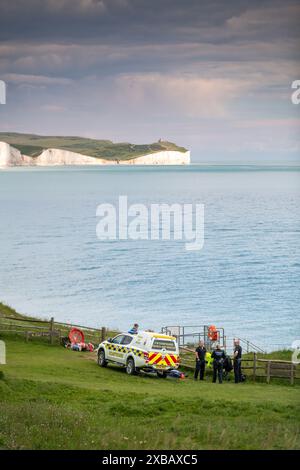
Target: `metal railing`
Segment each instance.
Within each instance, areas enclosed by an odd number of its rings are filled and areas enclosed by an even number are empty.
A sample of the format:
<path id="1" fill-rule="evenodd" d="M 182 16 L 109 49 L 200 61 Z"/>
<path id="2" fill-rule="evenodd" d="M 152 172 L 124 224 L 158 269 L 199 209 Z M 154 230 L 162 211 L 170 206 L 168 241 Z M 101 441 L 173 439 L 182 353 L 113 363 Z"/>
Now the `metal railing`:
<path id="1" fill-rule="evenodd" d="M 250 341 L 250 340 L 245 339 L 238 336 L 235 336 L 231 338 L 228 338 L 227 343 L 228 343 L 227 348 L 228 352 L 234 349 L 233 347 L 233 343 L 234 339 L 238 339 L 243 349 L 243 352 L 246 353 L 253 352 L 265 354 L 266 352 L 264 349 Z"/>
<path id="2" fill-rule="evenodd" d="M 180 347 L 189 346 L 195 346 L 200 340 L 204 341 L 206 348 L 209 350 L 213 348 L 217 342 L 228 352 L 233 351 L 233 342 L 235 338 L 240 340 L 240 343 L 245 353 L 252 352 L 263 353 L 267 352 L 259 346 L 253 343 L 252 341 L 236 336 L 228 338 L 225 334 L 224 328 L 217 327 L 216 330 L 218 334 L 218 340 L 216 341 L 211 341 L 208 336 L 209 325 L 172 325 L 168 326 L 162 327 L 161 332 L 165 334 L 176 336 L 178 342 Z"/>
<path id="3" fill-rule="evenodd" d="M 189 346 L 193 346 L 199 343 L 200 340 L 204 341 L 204 343 L 207 349 L 211 350 L 218 341 L 221 347 L 226 349 L 226 338 L 224 328 L 216 328 L 217 336 L 218 339 L 216 341 L 212 341 L 208 336 L 209 325 L 172 325 L 170 326 L 166 326 L 161 328 L 161 332 L 164 334 L 172 335 L 176 337 L 180 347 Z"/>

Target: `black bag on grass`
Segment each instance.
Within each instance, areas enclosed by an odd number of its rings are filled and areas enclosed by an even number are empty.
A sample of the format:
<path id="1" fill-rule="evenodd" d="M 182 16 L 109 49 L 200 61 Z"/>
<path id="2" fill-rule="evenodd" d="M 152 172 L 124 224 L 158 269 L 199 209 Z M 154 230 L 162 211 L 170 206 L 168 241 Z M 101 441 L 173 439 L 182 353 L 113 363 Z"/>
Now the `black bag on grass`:
<path id="1" fill-rule="evenodd" d="M 224 361 L 223 367 L 225 371 L 226 372 L 228 373 L 232 371 L 233 367 L 231 358 L 228 356 L 227 355 Z"/>

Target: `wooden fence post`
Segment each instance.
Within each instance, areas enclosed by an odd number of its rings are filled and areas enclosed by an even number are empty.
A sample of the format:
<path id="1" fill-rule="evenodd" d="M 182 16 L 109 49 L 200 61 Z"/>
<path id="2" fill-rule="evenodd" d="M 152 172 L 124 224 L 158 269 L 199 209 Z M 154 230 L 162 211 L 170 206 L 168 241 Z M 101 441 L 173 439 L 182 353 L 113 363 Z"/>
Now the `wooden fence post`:
<path id="1" fill-rule="evenodd" d="M 271 367 L 271 361 L 268 361 L 267 366 L 267 382 L 269 385 L 271 377 L 270 371 Z"/>
<path id="2" fill-rule="evenodd" d="M 291 363 L 291 369 L 290 384 L 293 385 L 294 385 L 294 374 L 295 376 L 294 371 L 294 365 L 295 364 Z"/>
<path id="3" fill-rule="evenodd" d="M 256 379 L 256 375 L 257 361 L 257 356 L 256 352 L 254 352 L 253 357 L 253 380 L 255 383 Z"/>
<path id="4" fill-rule="evenodd" d="M 50 333 L 49 331 L 50 339 L 50 343 L 53 344 L 53 339 L 54 323 L 54 317 L 51 317 L 50 324 Z"/>
<path id="5" fill-rule="evenodd" d="M 105 341 L 106 335 L 106 329 L 107 328 L 103 327 L 101 329 L 101 339 L 100 343 L 101 342 Z"/>

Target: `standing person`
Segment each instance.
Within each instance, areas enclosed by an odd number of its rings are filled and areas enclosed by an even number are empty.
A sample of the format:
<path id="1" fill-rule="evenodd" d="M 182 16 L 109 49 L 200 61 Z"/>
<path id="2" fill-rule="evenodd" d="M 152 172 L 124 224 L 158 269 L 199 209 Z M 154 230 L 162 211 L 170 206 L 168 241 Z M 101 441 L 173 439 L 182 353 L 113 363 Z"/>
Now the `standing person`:
<path id="1" fill-rule="evenodd" d="M 217 376 L 218 374 L 218 378 L 220 384 L 223 380 L 223 366 L 225 358 L 225 352 L 220 348 L 220 344 L 216 344 L 216 348 L 213 352 L 211 357 L 213 358 L 213 383 L 216 383 Z"/>
<path id="2" fill-rule="evenodd" d="M 200 341 L 198 346 L 195 351 L 196 361 L 195 371 L 194 375 L 194 379 L 197 380 L 199 372 L 200 372 L 200 380 L 204 380 L 205 365 L 205 361 L 206 349 L 203 341 Z"/>
<path id="3" fill-rule="evenodd" d="M 136 323 L 135 323 L 132 328 L 127 332 L 130 334 L 137 334 L 138 332 L 139 325 Z"/>
<path id="4" fill-rule="evenodd" d="M 234 344 L 233 361 L 234 369 L 235 383 L 239 383 L 242 382 L 241 359 L 242 361 L 242 346 L 241 348 L 239 339 L 234 339 Z"/>

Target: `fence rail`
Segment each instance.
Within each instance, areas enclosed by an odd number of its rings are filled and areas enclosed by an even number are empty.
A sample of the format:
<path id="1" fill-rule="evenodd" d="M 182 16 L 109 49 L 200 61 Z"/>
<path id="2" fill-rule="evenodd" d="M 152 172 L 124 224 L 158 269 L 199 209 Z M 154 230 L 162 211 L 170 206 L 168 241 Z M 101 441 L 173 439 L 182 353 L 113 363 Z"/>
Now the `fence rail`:
<path id="1" fill-rule="evenodd" d="M 252 378 L 254 382 L 258 379 L 265 379 L 267 383 L 270 383 L 272 378 L 283 379 L 289 380 L 291 385 L 294 385 L 297 380 L 300 380 L 300 372 L 299 365 L 292 362 L 283 360 L 258 358 L 256 352 L 254 352 L 252 357 L 247 357 L 242 359 L 242 369 L 245 373 L 246 376 Z M 186 368 L 191 369 L 195 368 L 195 350 L 187 347 L 180 347 L 181 365 Z"/>
<path id="2" fill-rule="evenodd" d="M 19 318 L 1 315 L 0 318 L 0 333 L 11 333 L 24 335 L 26 341 L 35 337 L 48 337 L 51 344 L 53 344 L 56 337 L 59 341 L 62 337 L 67 336 L 70 329 L 74 327 L 82 329 L 86 339 L 92 342 L 101 342 L 106 338 L 107 330 L 104 326 L 99 329 L 80 325 L 60 322 L 55 322 L 54 317 L 49 320 L 43 320 L 23 318 Z"/>

